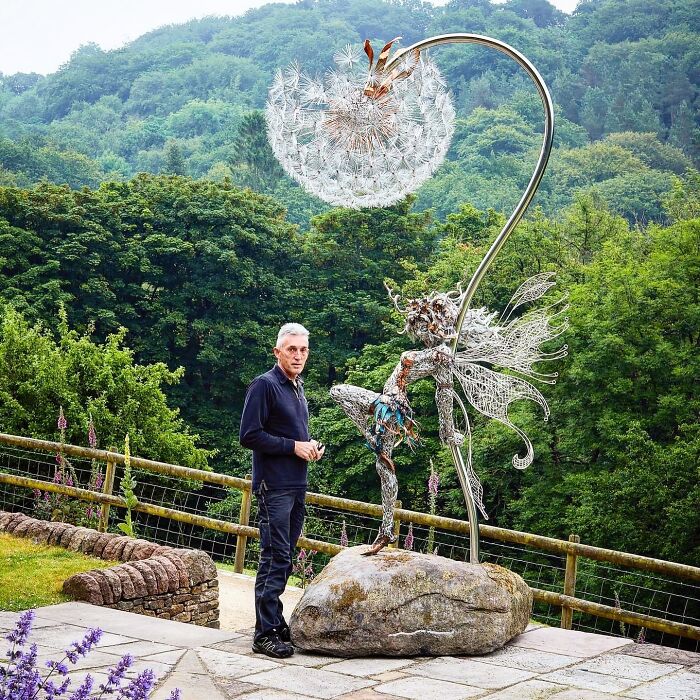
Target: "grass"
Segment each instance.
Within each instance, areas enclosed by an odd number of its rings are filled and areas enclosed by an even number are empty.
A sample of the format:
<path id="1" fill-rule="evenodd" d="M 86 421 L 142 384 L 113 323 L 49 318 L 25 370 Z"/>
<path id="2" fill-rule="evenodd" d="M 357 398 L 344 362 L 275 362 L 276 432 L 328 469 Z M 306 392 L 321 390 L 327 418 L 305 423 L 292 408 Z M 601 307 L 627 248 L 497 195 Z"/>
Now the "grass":
<path id="1" fill-rule="evenodd" d="M 31 540 L 0 533 L 0 611 L 17 611 L 60 603 L 71 599 L 60 591 L 64 581 L 74 574 L 97 568 L 106 568 L 117 563 L 91 557 L 58 547 L 36 544 Z"/>

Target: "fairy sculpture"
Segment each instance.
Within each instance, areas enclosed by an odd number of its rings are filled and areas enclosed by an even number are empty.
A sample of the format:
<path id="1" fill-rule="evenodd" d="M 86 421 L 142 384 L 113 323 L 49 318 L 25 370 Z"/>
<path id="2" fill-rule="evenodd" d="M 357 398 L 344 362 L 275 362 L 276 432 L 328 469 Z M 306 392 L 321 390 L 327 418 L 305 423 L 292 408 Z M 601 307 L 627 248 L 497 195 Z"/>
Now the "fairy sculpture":
<path id="1" fill-rule="evenodd" d="M 396 309 L 405 317 L 404 332 L 424 345 L 425 349 L 405 351 L 380 393 L 347 384 L 333 386 L 330 394 L 363 434 L 369 447 L 376 453 L 376 468 L 381 481 L 383 517 L 378 536 L 366 554 L 374 554 L 393 541 L 393 511 L 399 485 L 391 453 L 402 441 L 411 446 L 417 441 L 417 429 L 407 392 L 409 385 L 422 378 L 431 377 L 435 380 L 440 440 L 447 445 L 468 443 L 466 464 L 468 477 L 475 502 L 484 517 L 488 518 L 483 503 L 483 489 L 473 468 L 471 454 L 471 431 L 466 407 L 455 385 L 461 387 L 464 397 L 475 410 L 508 426 L 522 438 L 526 448 L 524 456 L 513 455 L 513 466 L 523 470 L 533 462 L 533 447 L 527 435 L 508 418 L 508 408 L 515 400 L 528 399 L 541 405 L 547 420 L 549 407 L 542 393 L 522 376 L 550 385 L 556 381 L 557 373 L 541 373 L 532 368 L 535 363 L 559 359 L 566 355 L 567 345 L 552 352 L 543 351 L 542 345 L 562 335 L 568 324 L 562 316 L 567 308 L 563 298 L 548 306 L 514 316 L 514 312 L 525 304 L 537 300 L 553 285 L 553 273 L 542 273 L 529 279 L 519 287 L 500 316 L 483 308 L 468 310 L 459 330 L 456 325 L 464 292 L 460 289 L 446 293 L 432 293 L 427 297 L 409 300 L 403 309 L 399 304 L 399 296 L 389 292 Z M 455 427 L 454 404 L 460 411 L 464 427 L 462 432 Z M 458 350 L 454 355 L 448 344 L 456 338 Z M 509 370 L 515 374 L 506 374 L 496 369 Z"/>
<path id="2" fill-rule="evenodd" d="M 403 310 L 392 295 L 396 308 L 406 316 L 405 331 L 426 347 L 405 353 L 380 394 L 348 385 L 334 387 L 330 393 L 359 428 L 377 455 L 377 469 L 381 477 L 384 514 L 380 533 L 369 553 L 375 553 L 392 540 L 391 519 L 397 487 L 392 451 L 402 439 L 412 444 L 417 436 L 406 388 L 421 377 L 432 376 L 436 380 L 441 440 L 450 447 L 468 511 L 470 562 L 479 562 L 479 537 L 476 506 L 484 513 L 481 487 L 472 467 L 470 428 L 464 402 L 455 390 L 460 387 L 468 404 L 479 412 L 512 427 L 526 443 L 526 454 L 512 459 L 516 468 L 525 468 L 532 462 L 532 447 L 526 435 L 508 419 L 508 406 L 521 397 L 537 402 L 547 414 L 549 409 L 541 393 L 523 377 L 553 383 L 555 375 L 538 374 L 532 364 L 564 356 L 565 348 L 548 354 L 540 346 L 563 332 L 565 324 L 549 325 L 563 311 L 561 304 L 513 318 L 513 312 L 525 303 L 538 299 L 553 284 L 548 273 L 531 278 L 518 289 L 504 315 L 469 308 L 476 289 L 527 208 L 541 181 L 553 145 L 554 109 L 549 91 L 535 67 L 523 54 L 500 40 L 478 34 L 454 33 L 426 38 L 391 55 L 392 47 L 400 36 L 384 45 L 376 60 L 369 40 L 364 43 L 367 65 L 358 50 L 349 46 L 333 55 L 337 67 L 320 79 L 307 76 L 297 63 L 277 73 L 268 95 L 267 114 L 269 143 L 285 171 L 306 189 L 328 203 L 355 208 L 392 205 L 413 191 L 433 174 L 445 158 L 455 127 L 455 110 L 444 79 L 425 51 L 440 45 L 466 43 L 488 47 L 511 57 L 531 78 L 542 100 L 544 123 L 542 147 L 527 189 L 464 289 L 411 300 Z M 456 430 L 452 411 L 456 403 L 465 426 Z M 470 450 L 465 461 L 460 446 L 466 440 Z"/>

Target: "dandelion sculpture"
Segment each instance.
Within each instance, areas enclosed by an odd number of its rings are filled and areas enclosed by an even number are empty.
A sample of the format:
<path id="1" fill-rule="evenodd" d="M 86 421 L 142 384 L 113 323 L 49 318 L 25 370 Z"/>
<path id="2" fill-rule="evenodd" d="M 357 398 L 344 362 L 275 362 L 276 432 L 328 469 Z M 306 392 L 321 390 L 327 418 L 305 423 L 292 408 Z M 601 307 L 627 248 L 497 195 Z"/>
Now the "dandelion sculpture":
<path id="1" fill-rule="evenodd" d="M 565 356 L 566 346 L 547 353 L 541 346 L 561 335 L 566 327 L 564 299 L 521 315 L 521 307 L 542 297 L 554 284 L 551 273 L 538 274 L 521 285 L 502 314 L 469 307 L 476 290 L 492 262 L 528 206 L 542 178 L 552 146 L 554 112 L 550 95 L 536 68 L 520 53 L 500 40 L 464 33 L 431 37 L 389 56 L 395 38 L 384 46 L 376 63 L 369 40 L 363 45 L 369 66 L 360 62 L 361 53 L 349 47 L 334 56 L 338 68 L 321 81 L 305 76 L 297 65 L 278 73 L 270 91 L 267 114 L 270 144 L 285 170 L 308 190 L 331 204 L 353 207 L 386 206 L 401 199 L 429 178 L 445 157 L 454 128 L 454 110 L 443 79 L 434 64 L 423 53 L 427 48 L 448 43 L 473 43 L 497 49 L 514 59 L 531 77 L 541 97 L 545 115 L 542 149 L 528 187 L 464 290 L 434 293 L 401 306 L 399 296 L 389 293 L 397 310 L 405 316 L 404 332 L 423 345 L 423 349 L 405 352 L 380 393 L 349 385 L 333 386 L 331 395 L 353 421 L 377 456 L 376 465 L 382 484 L 383 519 L 379 534 L 368 554 L 374 554 L 394 539 L 392 531 L 393 511 L 398 486 L 391 452 L 401 441 L 413 445 L 418 433 L 407 394 L 408 385 L 429 375 L 435 379 L 441 441 L 450 448 L 466 502 L 470 528 L 470 562 L 479 563 L 478 508 L 485 518 L 481 485 L 472 465 L 470 425 L 465 402 L 478 412 L 515 430 L 526 445 L 524 456 L 514 455 L 513 466 L 523 470 L 533 461 L 533 448 L 526 434 L 508 419 L 509 405 L 520 398 L 536 402 L 549 415 L 546 399 L 529 380 L 554 384 L 557 373 L 539 373 L 533 365 Z"/>

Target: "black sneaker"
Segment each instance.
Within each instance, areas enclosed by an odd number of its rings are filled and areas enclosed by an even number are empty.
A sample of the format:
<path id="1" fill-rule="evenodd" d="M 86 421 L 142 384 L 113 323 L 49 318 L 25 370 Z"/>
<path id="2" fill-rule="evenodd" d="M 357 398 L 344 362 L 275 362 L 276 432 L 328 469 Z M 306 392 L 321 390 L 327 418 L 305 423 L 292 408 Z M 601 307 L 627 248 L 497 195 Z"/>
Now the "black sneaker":
<path id="1" fill-rule="evenodd" d="M 294 650 L 291 645 L 282 641 L 277 633 L 273 632 L 259 638 L 253 642 L 252 651 L 256 653 L 261 653 L 274 658 L 288 658 L 294 654 Z"/>
<path id="2" fill-rule="evenodd" d="M 281 641 L 290 645 L 291 641 L 291 635 L 289 626 L 285 622 L 285 624 L 279 626 L 278 630 L 278 634 Z"/>

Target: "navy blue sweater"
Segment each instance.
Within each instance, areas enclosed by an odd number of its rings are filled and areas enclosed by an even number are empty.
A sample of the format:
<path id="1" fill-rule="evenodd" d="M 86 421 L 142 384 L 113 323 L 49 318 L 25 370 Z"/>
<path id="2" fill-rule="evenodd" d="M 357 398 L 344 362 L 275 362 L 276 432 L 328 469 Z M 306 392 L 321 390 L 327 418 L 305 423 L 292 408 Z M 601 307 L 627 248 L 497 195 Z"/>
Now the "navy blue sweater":
<path id="1" fill-rule="evenodd" d="M 302 378 L 297 378 L 297 387 L 290 381 L 279 366 L 275 365 L 271 370 L 257 377 L 248 388 L 241 420 L 240 433 L 240 442 L 242 446 L 253 450 L 253 490 L 257 490 L 264 480 L 266 488 L 307 488 L 307 462 L 294 454 L 294 441 L 308 441 L 308 405 L 304 395 Z"/>

